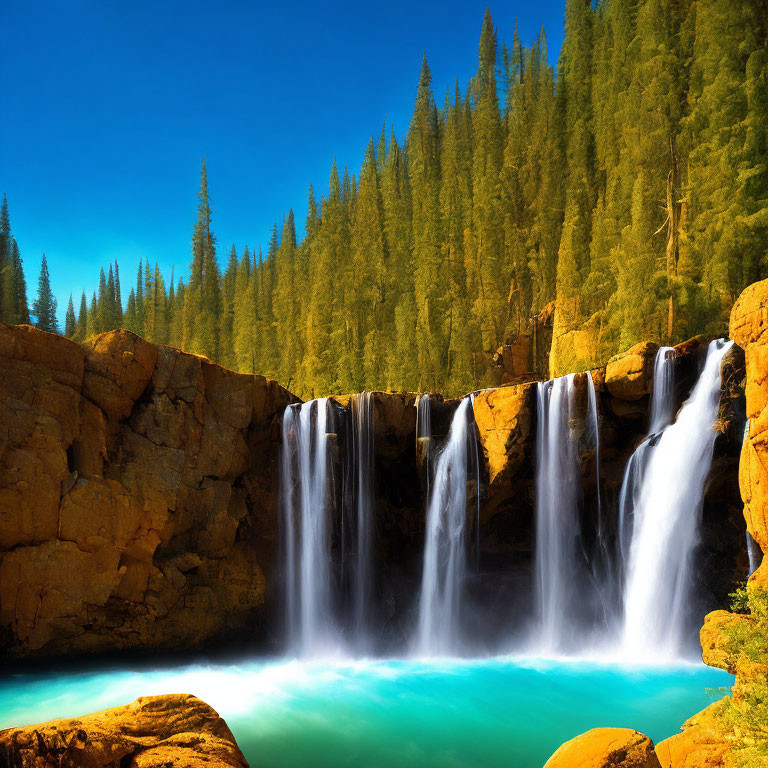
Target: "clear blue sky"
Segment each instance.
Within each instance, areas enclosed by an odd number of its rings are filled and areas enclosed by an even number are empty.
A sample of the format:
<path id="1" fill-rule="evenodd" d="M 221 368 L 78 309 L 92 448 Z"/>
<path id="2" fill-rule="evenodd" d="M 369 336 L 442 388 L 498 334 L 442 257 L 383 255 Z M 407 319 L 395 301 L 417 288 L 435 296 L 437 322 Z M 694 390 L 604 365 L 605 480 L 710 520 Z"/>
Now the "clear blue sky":
<path id="1" fill-rule="evenodd" d="M 370 135 L 377 136 L 385 119 L 402 138 L 411 115 L 422 55 L 426 51 L 438 100 L 458 76 L 463 89 L 476 67 L 478 39 L 484 10 L 489 5 L 501 39 L 511 41 L 516 19 L 523 42 L 530 45 L 543 25 L 547 33 L 550 62 L 555 63 L 562 40 L 564 0 L 486 2 L 478 0 L 427 2 L 396 0 L 386 3 L 336 2 L 145 2 L 117 3 L 98 0 L 7 2 L 3 9 L 3 41 L 0 50 L 3 113 L 0 122 L 0 192 L 8 195 L 12 226 L 25 263 L 30 301 L 35 297 L 41 254 L 46 252 L 61 319 L 69 296 L 97 288 L 98 267 L 118 257 L 125 298 L 141 257 L 159 262 L 164 273 L 187 274 L 201 159 L 206 156 L 220 261 L 232 245 L 266 245 L 270 226 L 293 206 L 300 224 L 305 219 L 308 184 L 313 183 L 318 196 L 325 192 L 332 159 L 356 172 Z"/>

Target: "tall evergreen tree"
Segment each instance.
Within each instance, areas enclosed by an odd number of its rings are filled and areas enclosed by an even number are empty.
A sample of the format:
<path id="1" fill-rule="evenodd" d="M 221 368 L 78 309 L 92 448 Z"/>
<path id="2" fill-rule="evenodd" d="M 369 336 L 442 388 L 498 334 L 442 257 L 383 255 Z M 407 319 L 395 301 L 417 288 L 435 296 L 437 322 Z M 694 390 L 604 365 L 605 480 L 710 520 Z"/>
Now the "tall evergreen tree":
<path id="1" fill-rule="evenodd" d="M 8 305 L 10 300 L 8 287 L 12 282 L 10 266 L 11 252 L 11 229 L 7 198 L 3 194 L 3 201 L 0 210 L 0 322 L 12 322 L 12 308 Z"/>
<path id="2" fill-rule="evenodd" d="M 190 281 L 185 291 L 184 324 L 184 348 L 216 360 L 219 349 L 219 318 L 221 307 L 221 295 L 220 276 L 215 253 L 215 238 L 211 229 L 211 213 L 208 190 L 206 164 L 203 159 L 201 174 L 201 184 L 199 193 L 198 216 L 194 229 L 192 242 L 193 258 L 190 268 Z"/>
<path id="3" fill-rule="evenodd" d="M 56 316 L 57 302 L 51 290 L 50 281 L 46 257 L 43 253 L 38 284 L 38 294 L 34 304 L 33 312 L 37 320 L 36 325 L 42 330 L 55 333 L 58 333 L 58 326 Z"/>
<path id="4" fill-rule="evenodd" d="M 414 275 L 414 296 L 416 313 L 417 345 L 416 349 L 419 375 L 419 389 L 437 388 L 447 360 L 447 344 L 446 306 L 448 275 L 440 256 L 440 246 L 442 235 L 440 228 L 439 198 L 441 177 L 439 160 L 440 152 L 440 126 L 431 86 L 431 75 L 425 54 L 417 91 L 416 104 L 407 139 L 407 146 L 412 195 L 412 224 Z"/>
<path id="5" fill-rule="evenodd" d="M 86 296 L 84 290 L 81 295 L 77 324 L 76 333 L 74 337 L 77 341 L 82 341 L 86 338 L 88 313 Z"/>
<path id="6" fill-rule="evenodd" d="M 68 338 L 74 338 L 76 331 L 76 322 L 73 301 L 72 296 L 70 293 L 68 305 L 65 317 L 65 330 L 64 335 Z"/>

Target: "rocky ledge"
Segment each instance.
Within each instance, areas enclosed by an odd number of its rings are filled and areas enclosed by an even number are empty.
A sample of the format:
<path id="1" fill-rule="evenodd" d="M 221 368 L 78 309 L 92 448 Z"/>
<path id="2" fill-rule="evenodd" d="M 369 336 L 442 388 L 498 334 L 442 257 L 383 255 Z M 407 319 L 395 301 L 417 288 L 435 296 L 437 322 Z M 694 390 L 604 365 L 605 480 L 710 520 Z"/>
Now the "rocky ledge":
<path id="1" fill-rule="evenodd" d="M 43 724 L 0 730 L 0 765 L 16 768 L 31 766 L 59 766 L 63 768 L 177 768 L 249 768 L 227 724 L 210 706 L 194 696 L 185 693 L 163 696 L 143 697 L 130 704 L 77 718 L 54 720 Z"/>

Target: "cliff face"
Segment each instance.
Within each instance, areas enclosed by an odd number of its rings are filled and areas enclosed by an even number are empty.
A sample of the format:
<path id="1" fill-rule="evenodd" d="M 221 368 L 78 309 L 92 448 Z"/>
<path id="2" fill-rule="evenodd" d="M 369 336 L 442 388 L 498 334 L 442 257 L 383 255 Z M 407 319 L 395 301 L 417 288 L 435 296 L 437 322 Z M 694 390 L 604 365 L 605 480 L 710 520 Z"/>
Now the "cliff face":
<path id="1" fill-rule="evenodd" d="M 742 447 L 739 481 L 744 507 L 744 515 L 748 529 L 763 553 L 768 551 L 768 280 L 751 285 L 742 293 L 733 308 L 730 321 L 730 335 L 739 346 L 744 349 L 746 365 L 746 415 L 749 420 L 749 430 Z M 754 588 L 768 589 L 768 564 L 765 559 L 749 581 Z"/>
<path id="2" fill-rule="evenodd" d="M 294 397 L 271 380 L 233 373 L 200 357 L 148 343 L 126 331 L 110 332 L 81 345 L 27 326 L 0 327 L 0 650 L 11 655 L 50 655 L 130 649 L 195 648 L 230 635 L 264 645 L 279 638 L 278 459 L 282 413 Z M 536 384 L 521 384 L 476 392 L 474 406 L 480 464 L 468 497 L 480 500 L 479 515 L 473 501 L 469 515 L 470 603 L 481 611 L 488 640 L 510 636 L 522 624 L 514 618 L 531 611 L 534 522 Z M 382 650 L 401 648 L 412 625 L 421 578 L 426 506 L 425 474 L 417 456 L 415 395 L 374 392 L 375 618 L 384 638 Z M 712 481 L 706 495 L 699 562 L 703 608 L 719 607 L 746 570 L 743 518 L 735 501 L 738 454 L 741 444 L 743 359 L 736 352 L 729 358 Z M 626 461 L 645 434 L 656 346 L 645 343 L 591 372 L 597 397 L 601 438 L 601 491 L 605 508 L 615 509 Z M 336 581 L 345 595 L 341 537 L 352 441 L 348 397 L 333 397 L 337 426 L 334 479 L 337 502 L 330 553 Z M 586 428 L 579 427 L 585 530 L 595 530 L 596 520 L 588 520 L 597 492 L 594 443 Z M 699 339 L 676 348 L 677 407 L 687 398 L 705 349 Z M 457 401 L 431 397 L 433 446 L 443 445 Z M 586 373 L 575 376 L 581 415 L 587 412 Z"/>
<path id="3" fill-rule="evenodd" d="M 265 572 L 275 555 L 277 420 L 292 396 L 271 380 L 232 373 L 199 357 L 147 343 L 129 332 L 115 330 L 81 345 L 27 326 L 0 327 L 0 643 L 4 652 L 16 655 L 85 652 L 129 648 L 190 648 L 239 629 L 266 605 Z"/>

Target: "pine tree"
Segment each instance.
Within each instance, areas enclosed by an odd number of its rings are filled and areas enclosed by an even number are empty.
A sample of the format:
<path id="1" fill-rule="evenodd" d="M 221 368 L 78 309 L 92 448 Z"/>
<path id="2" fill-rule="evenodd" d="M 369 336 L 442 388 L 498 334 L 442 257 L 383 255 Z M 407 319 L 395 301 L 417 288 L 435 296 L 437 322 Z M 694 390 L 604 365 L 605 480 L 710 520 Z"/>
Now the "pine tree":
<path id="1" fill-rule="evenodd" d="M 322 204 L 321 222 L 311 252 L 309 271 L 310 296 L 305 329 L 306 346 L 305 373 L 306 380 L 311 383 L 314 393 L 336 391 L 339 372 L 336 363 L 342 357 L 347 329 L 339 324 L 339 319 L 343 319 L 343 313 L 340 308 L 335 276 L 336 271 L 343 262 L 348 245 L 348 223 L 347 212 L 342 197 L 336 162 L 334 161 L 331 172 L 329 196 Z"/>
<path id="2" fill-rule="evenodd" d="M 114 317 L 115 327 L 122 327 L 123 321 L 123 311 L 119 272 L 118 262 L 115 259 L 114 266 Z"/>
<path id="3" fill-rule="evenodd" d="M 206 165 L 203 159 L 197 221 L 193 233 L 193 259 L 190 268 L 190 281 L 185 293 L 184 322 L 184 349 L 216 360 L 219 350 L 219 317 L 221 309 L 221 295 L 220 276 L 215 253 L 215 238 L 211 229 L 211 214 L 208 191 Z"/>
<path id="4" fill-rule="evenodd" d="M 241 372 L 256 373 L 255 359 L 257 347 L 255 313 L 257 305 L 256 287 L 257 281 L 257 274 L 251 272 L 250 255 L 246 247 L 237 268 L 235 290 L 233 328 L 233 349 L 236 369 Z"/>
<path id="5" fill-rule="evenodd" d="M 275 330 L 275 337 L 279 356 L 277 366 L 277 379 L 286 382 L 293 380 L 301 355 L 297 339 L 296 329 L 297 309 L 294 290 L 294 281 L 296 250 L 296 236 L 293 210 L 290 210 L 283 224 L 281 242 L 275 257 L 276 273 L 272 307 L 272 323 Z"/>
<path id="6" fill-rule="evenodd" d="M 234 337 L 234 310 L 236 279 L 238 264 L 236 249 L 233 243 L 230 250 L 228 265 L 223 277 L 222 292 L 222 311 L 220 319 L 220 343 L 221 347 L 219 361 L 228 368 L 235 368 Z"/>
<path id="7" fill-rule="evenodd" d="M 2 205 L 0 209 L 0 322 L 12 322 L 12 307 L 8 305 L 10 300 L 8 287 L 11 283 L 10 267 L 11 251 L 11 233 L 10 220 L 7 199 L 4 194 Z"/>
<path id="8" fill-rule="evenodd" d="M 156 262 L 151 285 L 151 293 L 148 294 L 147 330 L 146 337 L 157 344 L 167 344 L 169 335 L 166 311 L 166 296 L 163 277 Z"/>
<path id="9" fill-rule="evenodd" d="M 137 318 L 136 299 L 135 289 L 131 288 L 128 298 L 124 318 L 124 327 L 129 330 L 137 334 L 139 330 Z"/>
<path id="10" fill-rule="evenodd" d="M 590 351 L 575 343 L 582 336 L 569 336 L 570 331 L 576 330 L 587 319 L 581 303 L 581 284 L 590 272 L 590 258 L 591 216 L 596 202 L 594 194 L 594 157 L 591 98 L 592 78 L 593 9 L 590 0 L 567 0 L 565 21 L 566 33 L 558 68 L 560 117 L 563 126 L 566 170 L 564 220 L 559 251 L 557 274 L 557 304 L 554 322 L 552 355 L 563 371 L 577 369 L 592 363 Z"/>
<path id="11" fill-rule="evenodd" d="M 447 335 L 446 318 L 448 314 L 446 304 L 448 276 L 440 257 L 441 236 L 439 206 L 440 178 L 440 131 L 437 111 L 431 88 L 431 73 L 424 55 L 417 93 L 416 104 L 407 139 L 407 147 L 412 194 L 412 220 L 414 275 L 414 296 L 416 312 L 417 354 L 419 377 L 418 389 L 438 388 L 438 382 L 447 360 Z"/>
<path id="12" fill-rule="evenodd" d="M 87 324 L 88 312 L 85 292 L 82 291 L 78 316 L 76 333 L 74 337 L 76 341 L 82 341 L 86 338 L 87 330 Z"/>
<path id="13" fill-rule="evenodd" d="M 350 377 L 341 384 L 343 389 L 353 391 L 374 387 L 384 378 L 383 364 L 386 359 L 385 337 L 393 332 L 393 318 L 388 311 L 388 275 L 389 263 L 385 238 L 383 207 L 378 178 L 378 172 L 372 137 L 369 142 L 361 172 L 350 237 L 350 267 L 343 273 L 342 288 L 347 299 L 350 332 L 345 359 L 341 361 L 341 369 Z"/>
<path id="14" fill-rule="evenodd" d="M 73 301 L 72 296 L 70 293 L 65 319 L 65 330 L 64 335 L 68 338 L 74 338 L 76 331 L 76 322 Z"/>
<path id="15" fill-rule="evenodd" d="M 26 282 L 23 269 L 23 264 L 17 242 L 12 237 L 12 269 L 14 314 L 15 322 L 29 324 L 29 312 L 26 288 Z"/>
<path id="16" fill-rule="evenodd" d="M 87 315 L 85 337 L 88 338 L 99 333 L 98 326 L 98 306 L 96 293 L 94 290 L 91 300 Z"/>
<path id="17" fill-rule="evenodd" d="M 58 326 L 56 318 L 57 302 L 51 290 L 50 281 L 46 257 L 43 253 L 38 284 L 38 293 L 37 298 L 34 303 L 33 312 L 37 320 L 36 324 L 41 330 L 56 333 L 58 333 Z"/>
<path id="18" fill-rule="evenodd" d="M 503 138 L 495 74 L 497 39 L 490 12 L 486 11 L 480 38 L 478 71 L 473 83 L 476 105 L 472 120 L 474 145 L 472 170 L 473 192 L 473 229 L 472 234 L 474 255 L 473 276 L 477 293 L 474 304 L 474 314 L 482 333 L 482 349 L 488 361 L 514 322 L 510 311 L 511 299 L 520 291 L 513 281 L 504 250 L 500 176 L 503 157 Z"/>
<path id="19" fill-rule="evenodd" d="M 108 291 L 105 273 L 103 267 L 100 270 L 98 291 L 97 298 L 97 307 L 96 332 L 101 333 L 110 330 L 111 316 L 111 308 L 108 296 Z"/>
<path id="20" fill-rule="evenodd" d="M 464 246 L 472 225 L 472 197 L 471 128 L 457 81 L 453 101 L 446 95 L 443 139 L 441 145 L 441 159 L 442 181 L 440 195 L 440 206 L 442 218 L 443 243 L 440 256 L 449 269 L 449 331 L 448 354 L 444 385 L 456 390 L 473 389 L 473 346 L 480 343 L 479 329 L 470 311 L 467 265 L 468 256 Z"/>
<path id="21" fill-rule="evenodd" d="M 387 292 L 392 298 L 393 309 L 391 310 L 394 329 L 391 337 L 385 340 L 389 348 L 386 359 L 387 378 L 386 385 L 391 388 L 417 390 L 419 379 L 416 355 L 416 310 L 414 289 L 413 244 L 411 193 L 405 155 L 392 132 L 389 144 L 382 181 L 382 198 L 384 217 L 384 228 L 390 264 Z"/>

